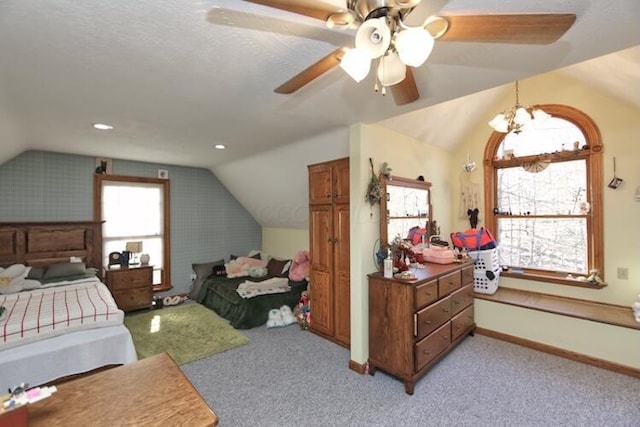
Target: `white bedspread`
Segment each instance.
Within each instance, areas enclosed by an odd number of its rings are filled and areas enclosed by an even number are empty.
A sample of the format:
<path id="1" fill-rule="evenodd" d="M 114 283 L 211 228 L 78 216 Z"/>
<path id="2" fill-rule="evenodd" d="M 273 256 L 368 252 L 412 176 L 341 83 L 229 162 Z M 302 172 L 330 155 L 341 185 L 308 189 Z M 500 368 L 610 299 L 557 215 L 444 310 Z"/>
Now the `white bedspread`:
<path id="1" fill-rule="evenodd" d="M 32 386 L 40 385 L 67 376 L 87 372 L 103 366 L 125 364 L 137 361 L 136 351 L 130 334 L 124 325 L 120 325 L 71 333 L 23 345 L 0 351 L 0 393 L 23 382 Z"/>
<path id="2" fill-rule="evenodd" d="M 13 347 L 77 331 L 120 325 L 123 323 L 124 314 L 117 306 L 107 287 L 96 278 L 81 280 L 65 286 L 59 286 L 7 295 L 0 295 L 0 305 L 6 308 L 5 316 L 0 320 L 0 351 Z"/>
<path id="3" fill-rule="evenodd" d="M 251 298 L 259 295 L 281 293 L 289 292 L 291 288 L 288 284 L 288 278 L 281 278 L 275 277 L 259 282 L 246 281 L 237 286 L 236 292 L 243 298 Z"/>

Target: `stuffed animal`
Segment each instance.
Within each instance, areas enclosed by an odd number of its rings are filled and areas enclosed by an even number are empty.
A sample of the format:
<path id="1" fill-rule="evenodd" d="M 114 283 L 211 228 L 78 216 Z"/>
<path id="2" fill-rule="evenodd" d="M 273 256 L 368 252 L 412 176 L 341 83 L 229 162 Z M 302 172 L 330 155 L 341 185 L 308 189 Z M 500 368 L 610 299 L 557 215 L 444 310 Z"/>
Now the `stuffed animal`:
<path id="1" fill-rule="evenodd" d="M 308 291 L 303 291 L 300 298 L 298 303 L 294 309 L 293 313 L 295 318 L 300 326 L 300 329 L 307 330 L 311 321 L 310 312 L 309 299 L 309 295 Z"/>
<path id="2" fill-rule="evenodd" d="M 468 208 L 467 214 L 469 218 L 471 228 L 476 228 L 478 223 L 478 220 L 479 210 L 476 208 L 472 210 Z"/>
<path id="3" fill-rule="evenodd" d="M 309 251 L 302 250 L 297 253 L 295 257 L 292 261 L 289 271 L 289 279 L 293 281 L 297 281 L 308 280 L 311 262 L 310 261 Z"/>

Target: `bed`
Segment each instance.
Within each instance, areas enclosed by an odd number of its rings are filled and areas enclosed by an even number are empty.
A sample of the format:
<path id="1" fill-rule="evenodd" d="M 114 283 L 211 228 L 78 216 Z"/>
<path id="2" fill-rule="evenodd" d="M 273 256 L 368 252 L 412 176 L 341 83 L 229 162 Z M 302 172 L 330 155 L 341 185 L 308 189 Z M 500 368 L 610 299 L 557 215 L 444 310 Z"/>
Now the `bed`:
<path id="1" fill-rule="evenodd" d="M 229 321 L 231 326 L 237 329 L 249 329 L 263 325 L 267 322 L 270 309 L 278 309 L 284 305 L 288 306 L 293 309 L 299 301 L 303 291 L 306 291 L 308 283 L 306 280 L 296 281 L 286 279 L 286 272 L 281 265 L 286 265 L 286 261 L 280 261 L 270 260 L 267 276 L 260 278 L 244 277 L 228 277 L 220 274 L 216 267 L 224 269 L 223 260 L 209 264 L 203 264 L 206 268 L 206 274 L 198 286 L 198 290 L 195 296 L 196 301 L 204 305 Z M 264 282 L 281 277 L 290 288 L 287 292 L 273 293 L 253 296 L 249 298 L 242 298 L 237 290 L 240 285 L 248 281 L 255 282 Z M 194 271 L 198 272 L 198 268 L 194 264 Z M 212 264 L 213 268 L 208 267 Z"/>
<path id="2" fill-rule="evenodd" d="M 25 265 L 25 279 L 33 274 L 41 286 L 27 286 L 20 292 L 0 293 L 0 305 L 6 308 L 0 322 L 0 391 L 24 382 L 32 386 L 83 373 L 107 366 L 124 364 L 138 360 L 130 333 L 123 324 L 124 313 L 119 310 L 106 286 L 100 280 L 102 261 L 101 222 L 49 222 L 45 223 L 0 223 L 0 265 L 5 273 L 16 266 Z M 80 268 L 87 270 L 82 275 L 76 274 Z M 34 282 L 26 279 L 19 284 Z"/>

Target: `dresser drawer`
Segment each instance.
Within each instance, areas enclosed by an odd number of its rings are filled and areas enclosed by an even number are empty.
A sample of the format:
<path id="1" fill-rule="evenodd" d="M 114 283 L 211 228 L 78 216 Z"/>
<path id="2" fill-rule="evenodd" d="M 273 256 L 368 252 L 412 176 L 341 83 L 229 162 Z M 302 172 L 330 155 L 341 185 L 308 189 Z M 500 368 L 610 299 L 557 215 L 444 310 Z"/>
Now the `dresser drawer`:
<path id="1" fill-rule="evenodd" d="M 474 299 L 474 289 L 473 284 L 469 284 L 452 293 L 450 297 L 451 301 L 452 316 L 458 313 L 473 303 Z"/>
<path id="2" fill-rule="evenodd" d="M 461 269 L 461 286 L 463 286 L 474 283 L 474 265 L 470 265 L 465 267 Z"/>
<path id="3" fill-rule="evenodd" d="M 152 276 L 153 272 L 152 267 L 143 267 L 139 268 L 134 268 L 118 270 L 113 270 L 107 271 L 107 285 L 114 291 L 133 288 L 144 287 L 150 287 L 152 284 Z"/>
<path id="4" fill-rule="evenodd" d="M 450 320 L 451 314 L 450 298 L 446 297 L 441 300 L 422 310 L 417 313 L 417 320 L 416 336 L 418 340 L 422 339 L 428 335 L 446 322 Z"/>
<path id="5" fill-rule="evenodd" d="M 442 297 L 447 295 L 461 287 L 461 274 L 460 269 L 454 272 L 443 276 L 438 279 L 438 288 L 439 296 Z"/>
<path id="6" fill-rule="evenodd" d="M 438 286 L 437 279 L 429 282 L 418 285 L 415 289 L 415 309 L 418 310 L 434 301 L 438 299 Z"/>
<path id="7" fill-rule="evenodd" d="M 125 312 L 145 308 L 149 308 L 151 305 L 153 297 L 153 292 L 151 286 L 142 287 L 131 289 L 124 291 L 113 291 L 113 296 L 119 308 Z"/>
<path id="8" fill-rule="evenodd" d="M 474 324 L 474 307 L 472 304 L 454 317 L 452 319 L 452 340 L 454 340 L 461 336 L 468 328 Z"/>
<path id="9" fill-rule="evenodd" d="M 446 322 L 446 323 L 426 338 L 416 344 L 415 349 L 415 366 L 416 372 L 425 366 L 450 345 L 451 341 L 451 322 Z"/>

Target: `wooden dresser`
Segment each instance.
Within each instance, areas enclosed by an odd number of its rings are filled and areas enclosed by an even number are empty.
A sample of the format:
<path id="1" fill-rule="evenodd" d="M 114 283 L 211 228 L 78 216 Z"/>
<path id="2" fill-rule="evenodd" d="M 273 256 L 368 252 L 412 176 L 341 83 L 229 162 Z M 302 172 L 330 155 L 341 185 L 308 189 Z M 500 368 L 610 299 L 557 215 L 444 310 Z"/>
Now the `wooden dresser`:
<path id="1" fill-rule="evenodd" d="M 369 274 L 369 373 L 374 376 L 376 369 L 380 369 L 403 380 L 406 393 L 412 395 L 416 381 L 469 334 L 473 334 L 475 327 L 473 309 L 473 262 L 443 265 L 427 263 L 425 269 L 411 269 L 417 279 L 410 281 L 384 278 L 381 272 Z"/>
<path id="2" fill-rule="evenodd" d="M 138 267 L 125 267 L 113 269 L 107 269 L 105 272 L 105 282 L 112 294 L 119 308 L 126 312 L 146 308 L 150 308 L 153 300 L 153 266 L 140 266 Z"/>

